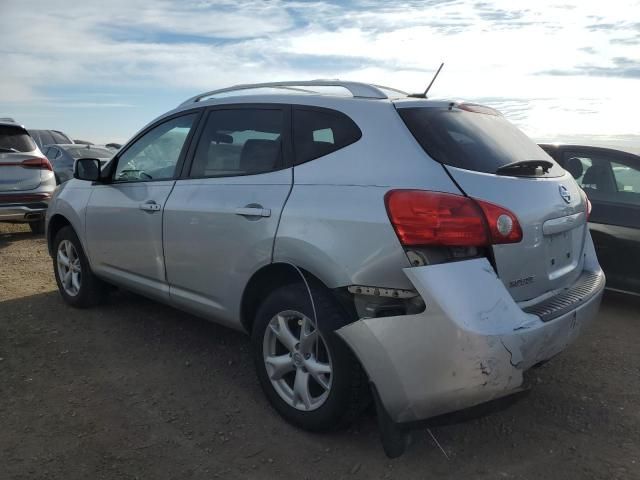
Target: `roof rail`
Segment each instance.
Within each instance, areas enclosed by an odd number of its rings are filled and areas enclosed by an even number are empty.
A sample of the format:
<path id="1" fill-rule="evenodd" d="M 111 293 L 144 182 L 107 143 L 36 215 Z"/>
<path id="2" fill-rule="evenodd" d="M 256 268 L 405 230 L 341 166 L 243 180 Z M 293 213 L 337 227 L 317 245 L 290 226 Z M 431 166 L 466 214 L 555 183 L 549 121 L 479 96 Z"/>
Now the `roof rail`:
<path id="1" fill-rule="evenodd" d="M 388 99 L 387 95 L 383 90 L 388 90 L 395 91 L 406 96 L 406 93 L 395 89 L 357 82 L 334 80 L 320 80 L 274 82 L 250 84 L 243 84 L 202 93 L 190 98 L 181 104 L 181 106 L 201 101 L 203 98 L 210 97 L 217 94 L 235 91 L 263 88 L 279 88 L 310 92 L 302 88 L 295 87 L 342 87 L 349 91 L 356 98 Z"/>

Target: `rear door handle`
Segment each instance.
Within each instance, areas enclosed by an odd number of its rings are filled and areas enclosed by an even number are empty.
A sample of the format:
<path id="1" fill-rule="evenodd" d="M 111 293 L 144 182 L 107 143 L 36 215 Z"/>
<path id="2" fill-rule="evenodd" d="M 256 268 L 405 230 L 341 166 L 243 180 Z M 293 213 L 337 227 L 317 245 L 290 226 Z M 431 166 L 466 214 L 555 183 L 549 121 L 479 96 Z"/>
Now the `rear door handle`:
<path id="1" fill-rule="evenodd" d="M 271 210 L 263 208 L 260 206 L 253 206 L 249 207 L 236 208 L 234 214 L 247 217 L 271 217 Z"/>
<path id="2" fill-rule="evenodd" d="M 150 212 L 154 212 L 162 210 L 161 209 L 161 205 L 152 200 L 146 202 L 139 205 L 139 208 L 144 211 Z"/>

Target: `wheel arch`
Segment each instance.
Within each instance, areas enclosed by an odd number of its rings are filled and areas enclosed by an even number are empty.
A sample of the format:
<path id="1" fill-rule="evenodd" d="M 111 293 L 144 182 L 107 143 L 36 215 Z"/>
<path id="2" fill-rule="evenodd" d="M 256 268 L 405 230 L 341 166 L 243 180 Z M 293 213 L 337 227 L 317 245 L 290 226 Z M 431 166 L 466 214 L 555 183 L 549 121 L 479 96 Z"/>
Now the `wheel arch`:
<path id="1" fill-rule="evenodd" d="M 66 226 L 70 226 L 74 228 L 70 221 L 62 214 L 54 214 L 49 220 L 47 226 L 47 244 L 48 250 L 50 255 L 53 255 L 53 244 L 55 237 L 60 230 Z"/>
<path id="2" fill-rule="evenodd" d="M 345 307 L 345 301 L 332 289 L 328 287 L 326 282 L 316 273 L 300 267 L 293 263 L 281 262 L 276 262 L 264 266 L 254 273 L 244 289 L 241 301 L 240 314 L 241 323 L 243 327 L 247 332 L 251 332 L 256 313 L 262 300 L 273 291 L 283 286 L 303 281 L 301 273 L 307 282 L 320 286 L 330 292 L 343 307 Z M 349 313 L 348 305 L 345 310 Z"/>

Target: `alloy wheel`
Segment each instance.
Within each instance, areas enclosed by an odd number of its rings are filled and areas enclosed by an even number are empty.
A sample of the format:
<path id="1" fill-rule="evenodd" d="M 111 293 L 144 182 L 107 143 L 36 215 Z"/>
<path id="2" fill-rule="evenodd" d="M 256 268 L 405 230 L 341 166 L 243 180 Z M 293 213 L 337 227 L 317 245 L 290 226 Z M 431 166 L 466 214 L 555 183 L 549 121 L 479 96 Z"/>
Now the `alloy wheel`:
<path id="1" fill-rule="evenodd" d="M 56 257 L 58 274 L 60 282 L 66 294 L 70 296 L 75 296 L 80 292 L 82 277 L 82 272 L 80 258 L 75 247 L 71 241 L 67 240 L 62 240 L 59 245 Z"/>
<path id="2" fill-rule="evenodd" d="M 321 334 L 310 319 L 300 312 L 288 310 L 279 313 L 272 318 L 265 331 L 263 345 L 263 358 L 267 373 L 273 387 L 280 397 L 289 405 L 298 410 L 305 411 L 315 410 L 324 404 L 331 390 L 332 376 L 332 363 L 328 348 Z"/>

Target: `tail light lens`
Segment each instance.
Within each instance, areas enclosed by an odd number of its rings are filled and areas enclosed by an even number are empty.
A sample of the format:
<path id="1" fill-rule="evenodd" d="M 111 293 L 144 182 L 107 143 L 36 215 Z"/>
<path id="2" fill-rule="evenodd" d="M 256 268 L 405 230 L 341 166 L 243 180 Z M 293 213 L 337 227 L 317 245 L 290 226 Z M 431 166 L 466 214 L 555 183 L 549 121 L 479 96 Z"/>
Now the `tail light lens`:
<path id="1" fill-rule="evenodd" d="M 580 189 L 582 197 L 583 197 L 583 202 L 585 203 L 585 207 L 586 219 L 588 221 L 590 217 L 592 210 L 592 205 L 585 191 L 581 189 Z"/>
<path id="2" fill-rule="evenodd" d="M 478 204 L 484 213 L 491 236 L 491 244 L 519 243 L 522 239 L 522 231 L 517 218 L 512 212 L 500 206 L 487 202 L 482 201 L 475 199 L 470 199 Z"/>
<path id="3" fill-rule="evenodd" d="M 27 159 L 22 161 L 20 165 L 24 168 L 46 169 L 52 171 L 53 169 L 51 164 L 46 157 L 38 157 L 34 158 Z"/>
<path id="4" fill-rule="evenodd" d="M 405 246 L 433 245 L 438 246 L 487 246 L 493 244 L 516 243 L 522 240 L 522 231 L 516 216 L 505 208 L 486 202 L 459 195 L 418 190 L 391 190 L 385 196 L 386 207 L 391 222 L 401 243 Z"/>

